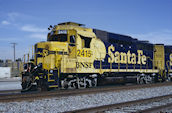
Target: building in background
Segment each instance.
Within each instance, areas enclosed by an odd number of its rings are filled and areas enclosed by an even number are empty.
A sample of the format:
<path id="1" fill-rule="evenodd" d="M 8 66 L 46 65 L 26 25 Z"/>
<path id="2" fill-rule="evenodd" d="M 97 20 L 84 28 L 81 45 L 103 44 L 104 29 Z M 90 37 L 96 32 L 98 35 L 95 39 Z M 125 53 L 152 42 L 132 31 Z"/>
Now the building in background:
<path id="1" fill-rule="evenodd" d="M 0 78 L 8 77 L 6 78 L 11 77 L 17 77 L 22 76 L 20 75 L 22 70 L 23 70 L 23 63 L 21 59 L 17 59 L 14 63 L 12 60 L 8 59 L 6 60 L 0 60 Z"/>

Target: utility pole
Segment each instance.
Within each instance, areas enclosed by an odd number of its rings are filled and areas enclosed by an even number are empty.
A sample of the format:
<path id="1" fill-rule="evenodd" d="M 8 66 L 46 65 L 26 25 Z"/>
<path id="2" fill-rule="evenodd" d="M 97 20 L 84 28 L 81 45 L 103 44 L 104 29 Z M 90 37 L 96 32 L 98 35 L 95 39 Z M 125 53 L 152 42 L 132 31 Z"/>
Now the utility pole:
<path id="1" fill-rule="evenodd" d="M 13 45 L 14 53 L 14 63 L 15 61 L 15 45 L 16 47 L 17 43 L 10 43 Z"/>

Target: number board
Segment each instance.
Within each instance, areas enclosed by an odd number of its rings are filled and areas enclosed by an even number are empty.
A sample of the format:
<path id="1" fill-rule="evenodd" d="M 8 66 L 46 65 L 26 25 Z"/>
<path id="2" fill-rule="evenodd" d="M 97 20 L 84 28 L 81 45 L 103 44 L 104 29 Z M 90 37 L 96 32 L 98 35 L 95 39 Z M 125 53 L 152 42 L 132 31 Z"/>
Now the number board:
<path id="1" fill-rule="evenodd" d="M 92 53 L 91 50 L 78 49 L 77 52 L 77 56 L 82 57 L 91 57 Z"/>
<path id="2" fill-rule="evenodd" d="M 58 30 L 58 34 L 67 34 L 67 30 Z"/>

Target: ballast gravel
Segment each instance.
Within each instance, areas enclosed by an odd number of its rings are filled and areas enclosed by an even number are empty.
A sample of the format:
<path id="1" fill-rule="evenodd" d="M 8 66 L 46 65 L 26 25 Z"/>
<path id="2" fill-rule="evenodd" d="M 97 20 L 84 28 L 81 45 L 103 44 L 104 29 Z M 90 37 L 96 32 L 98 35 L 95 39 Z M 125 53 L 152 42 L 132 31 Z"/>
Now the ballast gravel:
<path id="1" fill-rule="evenodd" d="M 0 103 L 0 112 L 15 113 L 21 113 L 25 112 L 42 113 L 49 112 L 53 113 L 62 112 L 79 109 L 83 109 L 83 108 L 99 106 L 105 105 L 118 103 L 122 102 L 135 100 L 140 99 L 148 98 L 165 95 L 172 94 L 172 86 L 163 86 L 161 87 L 149 88 L 130 90 L 113 92 L 101 93 L 96 94 L 80 95 L 76 96 L 60 97 L 44 99 L 40 100 L 28 101 L 18 102 Z"/>

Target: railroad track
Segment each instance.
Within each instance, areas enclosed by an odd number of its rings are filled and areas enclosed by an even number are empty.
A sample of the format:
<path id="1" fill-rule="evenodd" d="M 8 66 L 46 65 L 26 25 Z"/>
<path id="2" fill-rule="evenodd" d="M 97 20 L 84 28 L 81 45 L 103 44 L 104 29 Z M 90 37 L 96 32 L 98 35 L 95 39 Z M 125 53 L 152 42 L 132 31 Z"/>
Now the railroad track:
<path id="1" fill-rule="evenodd" d="M 107 105 L 95 107 L 82 109 L 78 110 L 64 112 L 67 113 L 101 113 L 105 112 L 110 113 L 116 113 L 121 112 L 126 113 L 130 112 L 128 113 L 152 113 L 163 112 L 161 113 L 168 112 L 172 112 L 172 94 L 170 95 L 161 96 L 150 98 L 137 100 L 131 101 L 120 103 Z"/>
<path id="2" fill-rule="evenodd" d="M 5 93 L 0 95 L 0 102 L 6 102 L 27 101 L 39 99 L 48 98 L 56 97 L 71 96 L 77 95 L 90 94 L 98 93 L 111 92 L 115 91 L 130 90 L 135 89 L 148 88 L 164 86 L 168 86 L 172 85 L 172 83 L 170 82 L 166 83 L 164 83 L 150 84 L 139 85 L 121 86 L 117 86 L 103 87 L 89 88 L 85 89 L 81 89 L 65 90 L 58 90 L 54 91 L 42 92 L 37 91 L 35 92 L 19 93 L 9 93 L 5 94 Z"/>
<path id="3" fill-rule="evenodd" d="M 9 94 L 20 93 L 21 91 L 21 89 L 16 89 L 18 90 L 0 90 L 0 96 L 5 94 Z"/>

